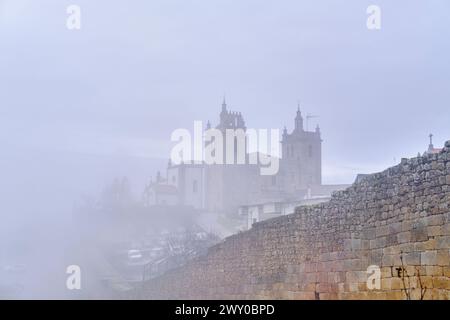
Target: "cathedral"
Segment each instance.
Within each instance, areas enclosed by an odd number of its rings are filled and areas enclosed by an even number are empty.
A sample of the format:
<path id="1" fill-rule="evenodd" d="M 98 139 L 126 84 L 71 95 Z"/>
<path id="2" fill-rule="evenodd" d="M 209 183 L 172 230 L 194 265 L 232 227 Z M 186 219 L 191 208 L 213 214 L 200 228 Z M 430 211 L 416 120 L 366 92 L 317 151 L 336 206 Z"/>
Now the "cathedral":
<path id="1" fill-rule="evenodd" d="M 145 198 L 148 205 L 173 205 L 190 206 L 200 211 L 233 215 L 237 213 L 240 207 L 252 204 L 272 202 L 291 202 L 314 196 L 329 195 L 332 188 L 322 185 L 322 142 L 320 130 L 318 126 L 312 132 L 304 128 L 304 120 L 299 107 L 294 120 L 294 126 L 291 132 L 284 128 L 281 141 L 281 159 L 279 159 L 279 171 L 274 175 L 261 175 L 258 164 L 206 164 L 202 161 L 190 163 L 173 164 L 169 161 L 165 176 L 158 174 L 157 181 L 150 184 L 145 190 Z M 247 130 L 242 113 L 229 110 L 224 98 L 219 118 L 219 122 L 215 128 L 221 131 L 224 137 L 227 129 L 238 129 Z M 206 129 L 212 128 L 209 120 Z M 249 156 L 247 144 L 245 156 Z M 227 157 L 225 148 L 222 156 Z"/>

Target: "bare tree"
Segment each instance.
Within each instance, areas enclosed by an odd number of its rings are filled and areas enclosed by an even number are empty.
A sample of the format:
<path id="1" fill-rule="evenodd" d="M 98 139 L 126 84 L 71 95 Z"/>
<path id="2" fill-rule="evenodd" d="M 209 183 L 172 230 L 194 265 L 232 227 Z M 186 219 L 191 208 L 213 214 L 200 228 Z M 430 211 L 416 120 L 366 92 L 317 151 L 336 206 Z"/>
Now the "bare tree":
<path id="1" fill-rule="evenodd" d="M 424 300 L 424 297 L 426 293 L 427 289 L 424 285 L 423 287 L 422 279 L 421 278 L 420 271 L 419 267 L 416 267 L 416 270 L 419 284 L 420 288 L 420 300 Z"/>
<path id="2" fill-rule="evenodd" d="M 411 278 L 406 269 L 403 260 L 403 253 L 401 250 L 400 257 L 401 263 L 401 267 L 397 268 L 398 274 L 402 281 L 403 287 L 403 289 L 401 289 L 405 292 L 406 298 L 407 300 L 411 300 L 411 296 L 412 290 L 416 289 L 411 287 Z M 423 284 L 420 273 L 420 268 L 416 266 L 416 275 L 418 282 L 419 286 L 420 294 L 420 300 L 424 300 L 424 299 L 427 289 Z"/>

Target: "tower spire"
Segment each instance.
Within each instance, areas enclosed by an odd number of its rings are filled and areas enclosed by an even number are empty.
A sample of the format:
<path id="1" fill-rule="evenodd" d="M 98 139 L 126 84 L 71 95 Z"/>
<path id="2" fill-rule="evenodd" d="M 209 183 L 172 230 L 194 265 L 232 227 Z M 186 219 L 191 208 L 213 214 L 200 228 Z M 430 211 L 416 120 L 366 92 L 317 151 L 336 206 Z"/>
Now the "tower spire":
<path id="1" fill-rule="evenodd" d="M 298 102 L 297 115 L 296 113 L 295 122 L 295 131 L 303 131 L 303 118 L 301 114 L 300 107 L 300 102 Z"/>
<path id="2" fill-rule="evenodd" d="M 224 94 L 223 98 L 222 107 L 222 111 L 226 111 L 227 110 L 226 106 L 227 108 L 226 99 L 226 95 Z"/>

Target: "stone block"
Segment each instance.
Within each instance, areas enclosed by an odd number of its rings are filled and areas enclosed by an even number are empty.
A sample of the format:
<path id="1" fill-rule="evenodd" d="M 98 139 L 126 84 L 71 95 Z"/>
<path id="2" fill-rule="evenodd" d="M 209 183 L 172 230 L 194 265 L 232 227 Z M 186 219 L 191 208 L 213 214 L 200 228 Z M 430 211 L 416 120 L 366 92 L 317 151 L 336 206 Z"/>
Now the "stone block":
<path id="1" fill-rule="evenodd" d="M 299 289 L 301 289 L 301 291 L 310 292 L 314 292 L 316 288 L 316 283 L 310 283 L 306 284 L 303 284 L 299 286 Z"/>
<path id="2" fill-rule="evenodd" d="M 403 282 L 401 278 L 397 277 L 392 277 L 391 280 L 390 286 L 391 290 L 400 290 L 404 288 Z"/>
<path id="3" fill-rule="evenodd" d="M 358 284 L 359 283 L 349 283 L 348 286 L 348 291 L 351 292 L 357 292 L 359 291 Z"/>
<path id="4" fill-rule="evenodd" d="M 370 241 L 368 240 L 362 240 L 361 243 L 361 248 L 362 250 L 366 250 L 370 249 Z"/>
<path id="5" fill-rule="evenodd" d="M 450 219 L 446 224 L 442 226 L 441 233 L 442 231 L 442 235 L 449 236 L 450 234 Z M 449 201 L 450 203 L 450 198 Z"/>
<path id="6" fill-rule="evenodd" d="M 402 231 L 402 223 L 398 222 L 394 223 L 392 223 L 388 225 L 389 230 L 389 234 L 396 234 Z"/>
<path id="7" fill-rule="evenodd" d="M 382 248 L 386 246 L 386 237 L 381 237 L 373 240 L 370 240 L 370 249 L 373 249 Z"/>
<path id="8" fill-rule="evenodd" d="M 444 223 L 444 216 L 442 215 L 435 215 L 427 217 L 427 225 L 430 226 L 434 226 L 443 225 Z"/>
<path id="9" fill-rule="evenodd" d="M 447 266 L 443 268 L 443 275 L 446 277 L 450 278 L 450 266 Z"/>
<path id="10" fill-rule="evenodd" d="M 404 232 L 408 231 L 411 231 L 412 229 L 412 225 L 413 225 L 411 221 L 409 220 L 405 221 L 403 221 L 402 224 L 402 230 L 400 230 Z"/>
<path id="11" fill-rule="evenodd" d="M 410 241 L 411 239 L 411 232 L 407 231 L 408 232 L 402 232 L 397 234 L 397 239 L 398 243 L 405 243 Z"/>
<path id="12" fill-rule="evenodd" d="M 320 283 L 318 284 L 317 284 L 316 288 L 316 292 L 322 293 L 326 293 L 330 292 L 330 285 L 327 283 Z"/>
<path id="13" fill-rule="evenodd" d="M 316 298 L 315 293 L 313 292 L 292 292 L 291 295 L 293 300 L 315 300 Z"/>
<path id="14" fill-rule="evenodd" d="M 350 271 L 346 273 L 346 281 L 349 282 L 366 282 L 368 276 L 366 271 Z"/>
<path id="15" fill-rule="evenodd" d="M 393 266 L 394 264 L 394 255 L 383 255 L 382 260 L 382 266 L 385 267 Z"/>
<path id="16" fill-rule="evenodd" d="M 421 275 L 420 279 L 422 283 L 422 286 L 428 288 L 432 288 L 433 286 L 432 281 L 433 277 L 431 276 L 425 276 Z"/>
<path id="17" fill-rule="evenodd" d="M 443 268 L 439 266 L 426 266 L 426 268 L 425 272 L 426 276 L 442 276 L 443 274 Z"/>
<path id="18" fill-rule="evenodd" d="M 381 268 L 381 277 L 384 278 L 388 278 L 393 276 L 392 266 L 386 266 Z"/>
<path id="19" fill-rule="evenodd" d="M 391 290 L 391 282 L 392 278 L 390 277 L 388 278 L 382 278 L 381 281 L 381 290 Z"/>
<path id="20" fill-rule="evenodd" d="M 344 263 L 344 270 L 354 271 L 361 270 L 361 260 L 357 259 L 354 259 L 350 260 L 345 260 Z"/>
<path id="21" fill-rule="evenodd" d="M 351 239 L 351 249 L 354 250 L 360 250 L 361 248 L 361 239 Z"/>
<path id="22" fill-rule="evenodd" d="M 380 227 L 376 228 L 375 233 L 377 238 L 388 235 L 390 233 L 389 230 L 389 226 L 385 225 L 386 226 L 378 226 Z"/>
<path id="23" fill-rule="evenodd" d="M 438 249 L 450 249 L 450 236 L 441 236 L 436 238 L 436 244 L 435 248 Z"/>
<path id="24" fill-rule="evenodd" d="M 432 281 L 433 283 L 433 288 L 443 289 L 450 290 L 450 278 L 446 277 L 438 276 L 440 277 L 433 277 Z"/>
<path id="25" fill-rule="evenodd" d="M 334 300 L 338 299 L 338 294 L 336 293 L 320 293 L 319 295 L 319 299 L 322 300 Z"/>
<path id="26" fill-rule="evenodd" d="M 368 290 L 367 286 L 367 282 L 359 282 L 358 285 L 358 290 L 359 292 L 363 292 Z"/>
<path id="27" fill-rule="evenodd" d="M 368 228 L 362 231 L 362 238 L 367 240 L 371 240 L 375 239 L 376 235 L 376 229 L 374 228 Z"/>
<path id="28" fill-rule="evenodd" d="M 411 240 L 409 241 L 415 242 L 424 241 L 428 240 L 428 232 L 426 227 L 422 227 L 414 229 L 411 232 Z"/>
<path id="29" fill-rule="evenodd" d="M 431 226 L 427 227 L 427 232 L 429 237 L 434 237 L 439 236 L 443 234 L 441 226 Z"/>
<path id="30" fill-rule="evenodd" d="M 415 251 L 428 251 L 435 250 L 436 248 L 437 243 L 436 239 L 432 238 L 429 239 L 429 240 L 421 242 L 416 243 L 415 246 Z"/>
<path id="31" fill-rule="evenodd" d="M 437 250 L 437 259 L 436 264 L 440 266 L 448 266 L 450 265 L 449 250 L 447 249 Z"/>
<path id="32" fill-rule="evenodd" d="M 391 234 L 387 236 L 386 237 L 386 246 L 393 246 L 397 244 L 398 244 L 397 237 L 397 235 L 395 234 Z"/>
<path id="33" fill-rule="evenodd" d="M 390 291 L 385 293 L 386 295 L 385 299 L 390 300 L 405 300 L 406 298 L 405 294 L 403 290 L 397 290 L 393 291 Z"/>
<path id="34" fill-rule="evenodd" d="M 405 253 L 403 256 L 404 263 L 407 265 L 415 265 L 419 266 L 421 263 L 421 254 L 418 252 L 412 252 L 408 253 Z"/>
<path id="35" fill-rule="evenodd" d="M 371 250 L 369 254 L 369 263 L 372 265 L 376 265 L 381 266 L 382 264 L 383 249 L 377 249 L 375 250 Z"/>
<path id="36" fill-rule="evenodd" d="M 424 265 L 430 265 L 432 266 L 437 264 L 437 252 L 438 251 L 435 250 L 431 251 L 421 252 L 421 264 Z"/>

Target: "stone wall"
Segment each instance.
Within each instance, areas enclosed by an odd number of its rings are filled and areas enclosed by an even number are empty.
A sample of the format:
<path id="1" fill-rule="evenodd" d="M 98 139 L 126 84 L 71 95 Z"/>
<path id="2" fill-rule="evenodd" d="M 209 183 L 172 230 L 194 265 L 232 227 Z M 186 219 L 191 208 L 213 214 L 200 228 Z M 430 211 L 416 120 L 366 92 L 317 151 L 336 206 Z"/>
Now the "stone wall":
<path id="1" fill-rule="evenodd" d="M 257 223 L 251 230 L 232 236 L 209 250 L 208 254 L 147 283 L 141 294 L 144 299 L 354 299 L 405 299 L 408 291 L 413 299 L 420 299 L 420 281 L 426 289 L 424 299 L 450 299 L 450 268 L 449 264 L 450 230 L 450 140 L 441 153 L 410 159 L 403 159 L 399 165 L 366 177 L 345 190 L 335 193 L 329 202 L 309 207 L 299 207 L 293 214 Z M 366 282 L 368 278 L 367 268 L 371 265 L 379 266 L 381 271 L 381 288 L 369 290 Z"/>

